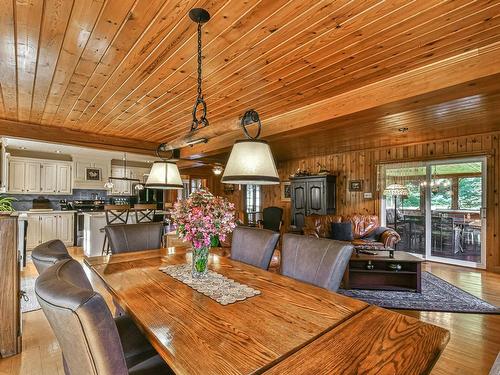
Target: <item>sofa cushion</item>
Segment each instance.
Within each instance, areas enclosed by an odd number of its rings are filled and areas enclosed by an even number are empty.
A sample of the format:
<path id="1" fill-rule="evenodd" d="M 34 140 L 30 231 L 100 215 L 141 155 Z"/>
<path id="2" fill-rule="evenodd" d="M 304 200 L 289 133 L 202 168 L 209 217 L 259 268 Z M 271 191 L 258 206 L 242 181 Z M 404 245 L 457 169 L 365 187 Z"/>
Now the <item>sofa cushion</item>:
<path id="1" fill-rule="evenodd" d="M 352 241 L 353 239 L 353 235 L 351 222 L 342 222 L 340 223 L 332 223 L 331 226 L 331 239 L 342 241 Z"/>

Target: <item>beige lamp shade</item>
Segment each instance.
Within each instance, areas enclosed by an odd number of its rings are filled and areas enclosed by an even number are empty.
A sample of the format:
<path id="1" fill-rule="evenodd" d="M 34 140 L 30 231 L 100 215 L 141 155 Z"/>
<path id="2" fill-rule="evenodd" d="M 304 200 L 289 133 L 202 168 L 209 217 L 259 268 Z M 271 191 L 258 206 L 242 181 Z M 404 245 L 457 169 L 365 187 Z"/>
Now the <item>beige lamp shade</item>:
<path id="1" fill-rule="evenodd" d="M 248 185 L 246 184 L 265 185 L 279 184 L 279 177 L 269 145 L 266 141 L 260 140 L 249 139 L 236 141 L 233 147 L 222 178 L 222 183 Z"/>
<path id="2" fill-rule="evenodd" d="M 391 184 L 386 187 L 383 193 L 383 195 L 388 196 L 398 196 L 407 197 L 409 194 L 408 188 L 406 186 L 399 184 Z"/>
<path id="3" fill-rule="evenodd" d="M 183 186 L 180 174 L 177 166 L 174 162 L 164 161 L 157 161 L 153 163 L 153 164 L 145 185 L 146 188 L 159 189 L 182 189 Z"/>

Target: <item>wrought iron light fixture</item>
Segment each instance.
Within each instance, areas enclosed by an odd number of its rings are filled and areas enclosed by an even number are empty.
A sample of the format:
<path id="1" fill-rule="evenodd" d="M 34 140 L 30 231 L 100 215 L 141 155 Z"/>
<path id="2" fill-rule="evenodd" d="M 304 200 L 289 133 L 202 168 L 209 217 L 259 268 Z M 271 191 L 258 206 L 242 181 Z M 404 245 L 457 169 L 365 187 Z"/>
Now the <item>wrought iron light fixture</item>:
<path id="1" fill-rule="evenodd" d="M 104 184 L 104 188 L 111 190 L 113 189 L 114 185 L 113 181 L 116 180 L 122 181 L 135 182 L 137 183 L 134 188 L 137 189 L 141 190 L 145 187 L 142 184 L 140 179 L 138 179 L 127 177 L 127 156 L 125 152 L 122 161 L 123 159 L 123 176 L 121 177 L 108 177 L 108 181 Z"/>
<path id="2" fill-rule="evenodd" d="M 181 176 L 176 163 L 172 159 L 173 149 L 169 158 L 164 158 L 160 156 L 160 152 L 164 144 L 157 146 L 156 155 L 162 160 L 154 162 L 145 184 L 146 188 L 159 189 L 182 189 L 183 187 Z"/>
<path id="3" fill-rule="evenodd" d="M 254 110 L 248 110 L 241 119 L 241 125 L 247 138 L 243 140 L 237 140 L 233 146 L 221 181 L 224 183 L 245 185 L 247 184 L 266 185 L 279 184 L 279 178 L 272 153 L 269 145 L 266 141 L 258 139 L 259 138 L 262 126 L 258 113 Z M 253 123 L 258 123 L 258 129 L 255 136 L 251 136 L 246 127 Z"/>
<path id="4" fill-rule="evenodd" d="M 198 73 L 197 82 L 197 98 L 192 113 L 191 132 L 210 125 L 206 117 L 207 113 L 207 106 L 203 97 L 202 88 L 202 25 L 210 20 L 210 14 L 205 9 L 199 8 L 194 8 L 189 11 L 189 16 L 198 26 L 197 35 L 198 39 L 197 60 L 198 64 L 197 75 Z M 201 105 L 202 109 L 202 114 L 198 120 L 197 113 L 198 109 Z"/>

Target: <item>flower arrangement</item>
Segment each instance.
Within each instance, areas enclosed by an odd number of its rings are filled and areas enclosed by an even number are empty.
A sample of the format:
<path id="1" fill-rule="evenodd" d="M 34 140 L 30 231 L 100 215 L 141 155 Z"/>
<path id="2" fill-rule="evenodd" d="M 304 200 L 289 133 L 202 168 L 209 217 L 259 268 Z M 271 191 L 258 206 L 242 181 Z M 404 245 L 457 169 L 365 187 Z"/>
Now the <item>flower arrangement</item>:
<path id="1" fill-rule="evenodd" d="M 191 194 L 187 199 L 181 200 L 175 203 L 172 213 L 173 222 L 177 225 L 177 233 L 180 238 L 185 241 L 191 242 L 193 246 L 193 276 L 199 276 L 205 274 L 207 270 L 208 255 L 208 251 L 212 243 L 217 243 L 216 239 L 224 241 L 226 237 L 236 227 L 234 205 L 222 197 L 216 197 L 206 190 L 199 190 Z"/>

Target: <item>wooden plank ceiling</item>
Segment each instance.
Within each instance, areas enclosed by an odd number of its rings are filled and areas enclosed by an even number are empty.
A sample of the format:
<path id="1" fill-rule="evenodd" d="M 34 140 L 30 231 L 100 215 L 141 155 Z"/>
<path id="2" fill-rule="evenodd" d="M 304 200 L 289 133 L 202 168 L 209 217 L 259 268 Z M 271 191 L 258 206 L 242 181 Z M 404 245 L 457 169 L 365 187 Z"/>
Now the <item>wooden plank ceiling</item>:
<path id="1" fill-rule="evenodd" d="M 16 122 L 36 124 L 108 137 L 111 145 L 113 137 L 144 142 L 144 148 L 162 142 L 171 142 L 187 134 L 196 92 L 196 26 L 186 14 L 192 7 L 204 7 L 213 17 L 203 28 L 203 87 L 211 126 L 239 117 L 248 109 L 255 108 L 263 119 L 292 111 L 333 96 L 500 41 L 500 2 L 483 0 L 425 1 L 270 0 L 252 1 L 231 0 L 185 1 L 157 0 L 0 0 L 0 118 Z"/>

